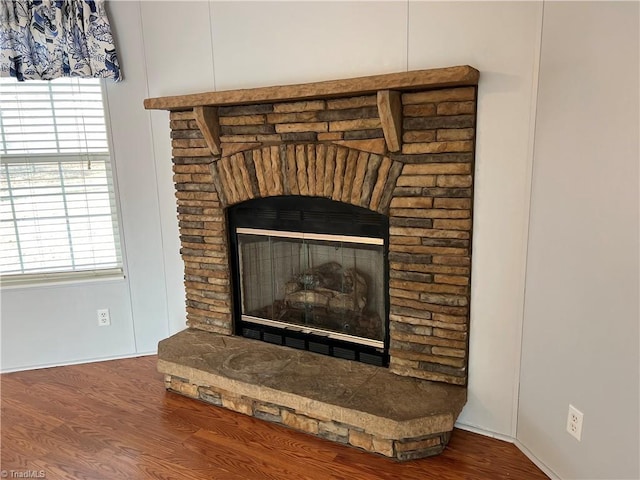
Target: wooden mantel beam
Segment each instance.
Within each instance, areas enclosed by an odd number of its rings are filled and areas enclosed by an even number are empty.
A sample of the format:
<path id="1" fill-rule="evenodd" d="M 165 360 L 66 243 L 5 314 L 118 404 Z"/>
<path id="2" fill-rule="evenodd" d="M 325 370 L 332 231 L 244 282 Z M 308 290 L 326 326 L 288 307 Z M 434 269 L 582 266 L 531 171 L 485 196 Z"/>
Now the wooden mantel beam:
<path id="1" fill-rule="evenodd" d="M 479 71 L 469 66 L 456 66 L 452 67 L 404 72 L 338 80 L 302 84 L 244 89 L 145 99 L 144 103 L 145 109 L 169 110 L 178 111 L 191 109 L 200 106 L 244 105 L 267 102 L 273 102 L 361 95 L 375 93 L 380 90 L 409 90 L 478 85 Z"/>

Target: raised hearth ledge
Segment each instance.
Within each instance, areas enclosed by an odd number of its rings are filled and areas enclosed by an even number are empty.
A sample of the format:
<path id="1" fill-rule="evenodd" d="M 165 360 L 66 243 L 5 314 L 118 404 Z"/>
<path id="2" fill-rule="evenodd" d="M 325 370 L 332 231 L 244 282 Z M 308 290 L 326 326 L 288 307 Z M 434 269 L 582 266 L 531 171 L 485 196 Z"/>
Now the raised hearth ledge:
<path id="1" fill-rule="evenodd" d="M 144 99 L 145 109 L 174 110 L 189 110 L 198 106 L 244 105 L 255 103 L 300 100 L 308 99 L 363 95 L 383 90 L 411 90 L 478 85 L 479 72 L 472 67 L 465 65 L 451 67 L 395 73 L 301 84 L 232 90 Z"/>
<path id="2" fill-rule="evenodd" d="M 167 387 L 182 394 L 265 420 L 285 425 L 329 439 L 402 460 L 424 457 L 440 453 L 448 441 L 455 422 L 466 400 L 466 388 L 399 376 L 381 368 L 298 350 L 280 347 L 244 338 L 227 336 L 193 329 L 188 329 L 160 342 L 158 353 L 158 370 L 166 376 Z"/>

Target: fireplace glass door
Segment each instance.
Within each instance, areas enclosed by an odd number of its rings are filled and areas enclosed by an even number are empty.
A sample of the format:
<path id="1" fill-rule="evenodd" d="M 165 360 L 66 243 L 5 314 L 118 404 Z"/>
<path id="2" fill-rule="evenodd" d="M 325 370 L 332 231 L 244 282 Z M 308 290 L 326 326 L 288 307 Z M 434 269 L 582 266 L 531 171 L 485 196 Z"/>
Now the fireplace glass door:
<path id="1" fill-rule="evenodd" d="M 385 331 L 385 281 L 384 240 L 380 238 L 298 232 L 248 228 L 237 228 L 237 233 L 242 321 L 284 329 L 379 348 L 384 347 Z"/>

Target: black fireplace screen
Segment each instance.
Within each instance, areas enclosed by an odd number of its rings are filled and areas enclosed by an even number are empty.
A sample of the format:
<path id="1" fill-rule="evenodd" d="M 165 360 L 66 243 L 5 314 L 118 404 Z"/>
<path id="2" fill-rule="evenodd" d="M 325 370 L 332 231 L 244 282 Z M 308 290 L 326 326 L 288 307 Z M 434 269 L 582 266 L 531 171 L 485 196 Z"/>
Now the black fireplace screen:
<path id="1" fill-rule="evenodd" d="M 289 197 L 274 197 L 246 202 L 229 209 L 235 308 L 237 333 L 271 342 L 377 364 L 386 364 L 388 291 L 387 266 L 388 220 L 384 216 L 361 208 L 321 198 Z"/>
<path id="2" fill-rule="evenodd" d="M 307 331 L 379 347 L 384 347 L 384 270 L 383 239 L 374 238 L 311 234 L 307 232 L 291 232 L 242 228 L 237 230 L 243 319 L 264 324 Z"/>

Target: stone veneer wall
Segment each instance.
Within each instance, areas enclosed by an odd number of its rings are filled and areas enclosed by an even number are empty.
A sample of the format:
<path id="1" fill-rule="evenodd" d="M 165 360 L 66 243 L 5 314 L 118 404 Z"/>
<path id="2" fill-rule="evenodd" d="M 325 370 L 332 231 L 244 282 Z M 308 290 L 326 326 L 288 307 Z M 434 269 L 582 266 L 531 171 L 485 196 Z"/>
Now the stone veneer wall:
<path id="1" fill-rule="evenodd" d="M 388 153 L 374 95 L 343 98 L 224 107 L 218 107 L 222 156 L 213 157 L 190 111 L 171 112 L 173 158 L 187 297 L 187 325 L 193 328 L 232 335 L 233 327 L 225 207 L 245 200 L 275 195 L 322 196 L 375 210 L 390 216 L 390 370 L 397 374 L 461 385 L 466 384 L 468 347 L 474 148 L 476 109 L 476 87 L 459 87 L 402 93 L 402 145 L 399 153 Z"/>

